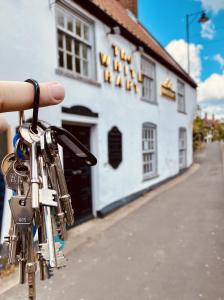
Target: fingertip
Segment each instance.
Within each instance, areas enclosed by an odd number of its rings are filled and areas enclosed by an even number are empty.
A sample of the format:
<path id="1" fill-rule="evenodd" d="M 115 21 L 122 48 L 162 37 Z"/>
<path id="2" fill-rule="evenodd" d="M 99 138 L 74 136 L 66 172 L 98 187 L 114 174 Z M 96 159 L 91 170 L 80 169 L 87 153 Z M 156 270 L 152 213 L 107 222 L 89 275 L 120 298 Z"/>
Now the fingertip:
<path id="1" fill-rule="evenodd" d="M 58 82 L 51 82 L 53 83 L 49 84 L 48 88 L 49 94 L 51 99 L 57 103 L 59 103 L 63 101 L 65 96 L 65 90 L 63 85 Z"/>

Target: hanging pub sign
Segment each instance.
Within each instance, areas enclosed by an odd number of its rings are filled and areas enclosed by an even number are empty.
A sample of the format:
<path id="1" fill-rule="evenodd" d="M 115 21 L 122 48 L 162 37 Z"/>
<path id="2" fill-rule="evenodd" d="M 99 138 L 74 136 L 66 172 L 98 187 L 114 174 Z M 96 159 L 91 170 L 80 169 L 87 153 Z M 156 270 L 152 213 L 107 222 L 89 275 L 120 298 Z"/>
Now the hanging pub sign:
<path id="1" fill-rule="evenodd" d="M 161 96 L 168 98 L 174 101 L 176 100 L 176 93 L 173 89 L 172 91 L 172 84 L 171 80 L 167 79 L 161 86 Z"/>
<path id="2" fill-rule="evenodd" d="M 118 167 L 122 160 L 122 134 L 116 126 L 115 125 L 108 133 L 108 159 L 109 163 L 114 169 L 118 168 Z"/>
<path id="3" fill-rule="evenodd" d="M 111 84 L 114 84 L 115 87 L 121 88 L 125 88 L 126 91 L 134 90 L 135 93 L 138 93 L 139 89 L 139 84 L 143 82 L 143 77 L 141 71 L 136 71 L 132 64 L 133 62 L 133 56 L 129 55 L 122 49 L 117 46 L 118 45 L 113 44 L 112 47 L 113 51 L 113 55 L 112 60 L 110 56 L 104 53 L 100 52 L 99 57 L 100 55 L 100 62 L 104 69 L 104 82 Z"/>

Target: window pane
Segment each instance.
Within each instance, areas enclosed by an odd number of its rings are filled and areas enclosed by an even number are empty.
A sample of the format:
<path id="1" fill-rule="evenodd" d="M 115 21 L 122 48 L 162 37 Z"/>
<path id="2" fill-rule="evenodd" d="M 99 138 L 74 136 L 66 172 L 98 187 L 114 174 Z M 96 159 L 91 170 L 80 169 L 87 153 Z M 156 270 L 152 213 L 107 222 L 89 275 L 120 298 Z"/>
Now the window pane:
<path id="1" fill-rule="evenodd" d="M 76 34 L 81 37 L 81 24 L 82 26 L 81 21 L 77 20 L 76 20 Z"/>
<path id="2" fill-rule="evenodd" d="M 76 41 L 75 42 L 75 54 L 76 56 L 80 56 L 80 43 Z"/>
<path id="3" fill-rule="evenodd" d="M 60 26 L 64 27 L 64 16 L 63 12 L 59 11 L 57 11 L 57 24 Z"/>
<path id="4" fill-rule="evenodd" d="M 82 50 L 82 54 L 84 59 L 87 59 L 88 57 L 88 47 L 85 45 L 83 45 Z"/>
<path id="5" fill-rule="evenodd" d="M 58 46 L 59 48 L 63 48 L 63 35 L 59 30 L 58 32 Z"/>
<path id="6" fill-rule="evenodd" d="M 68 36 L 66 36 L 66 50 L 71 52 L 72 50 L 72 38 Z"/>
<path id="7" fill-rule="evenodd" d="M 85 23 L 83 28 L 84 30 L 84 39 L 88 41 L 89 41 L 89 28 Z"/>
<path id="8" fill-rule="evenodd" d="M 88 76 L 89 75 L 88 72 L 89 74 L 88 67 L 88 62 L 87 61 L 83 61 L 83 74 L 84 76 Z"/>
<path id="9" fill-rule="evenodd" d="M 67 28 L 68 30 L 73 32 L 73 21 L 72 17 L 68 16 L 67 17 Z"/>
<path id="10" fill-rule="evenodd" d="M 81 68 L 80 59 L 76 57 L 75 61 L 76 71 L 77 73 L 81 73 Z"/>
<path id="11" fill-rule="evenodd" d="M 64 67 L 64 59 L 63 52 L 61 51 L 59 51 L 59 65 L 60 67 Z"/>
<path id="12" fill-rule="evenodd" d="M 67 54 L 67 69 L 72 70 L 72 55 Z"/>

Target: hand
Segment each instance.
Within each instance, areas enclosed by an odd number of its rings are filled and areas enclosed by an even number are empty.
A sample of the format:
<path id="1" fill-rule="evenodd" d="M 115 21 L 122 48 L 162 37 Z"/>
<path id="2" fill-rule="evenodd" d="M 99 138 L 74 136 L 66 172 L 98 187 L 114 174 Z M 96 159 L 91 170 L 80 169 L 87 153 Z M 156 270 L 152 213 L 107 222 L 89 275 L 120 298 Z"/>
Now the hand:
<path id="1" fill-rule="evenodd" d="M 4 112 L 19 111 L 29 109 L 33 107 L 34 88 L 31 84 L 26 82 L 8 81 L 0 81 L 0 112 Z M 40 89 L 40 106 L 46 106 L 60 104 L 58 103 L 62 102 L 65 96 L 65 92 L 64 87 L 59 83 L 54 81 L 52 82 L 39 83 Z"/>

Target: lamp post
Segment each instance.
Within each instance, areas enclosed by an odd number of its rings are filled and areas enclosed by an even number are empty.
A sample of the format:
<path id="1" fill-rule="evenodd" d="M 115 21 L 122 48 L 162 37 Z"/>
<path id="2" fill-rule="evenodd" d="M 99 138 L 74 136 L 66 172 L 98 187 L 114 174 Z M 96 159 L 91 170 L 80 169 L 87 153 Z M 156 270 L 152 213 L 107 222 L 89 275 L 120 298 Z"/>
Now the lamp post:
<path id="1" fill-rule="evenodd" d="M 206 15 L 205 11 L 201 11 L 196 13 L 188 14 L 186 16 L 186 27 L 187 45 L 187 68 L 189 76 L 190 74 L 190 41 L 190 24 L 196 19 L 193 19 L 190 23 L 190 19 L 192 16 L 196 16 L 200 15 L 200 19 L 199 17 L 198 22 L 201 24 L 207 23 L 205 22 L 209 21 L 209 17 Z"/>

